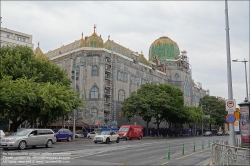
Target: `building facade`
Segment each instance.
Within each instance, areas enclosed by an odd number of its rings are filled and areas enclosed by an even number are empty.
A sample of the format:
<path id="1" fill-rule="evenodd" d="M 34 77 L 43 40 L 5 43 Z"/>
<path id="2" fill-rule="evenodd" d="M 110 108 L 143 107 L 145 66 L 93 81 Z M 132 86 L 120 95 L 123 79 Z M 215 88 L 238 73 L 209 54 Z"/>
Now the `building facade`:
<path id="1" fill-rule="evenodd" d="M 32 42 L 32 35 L 30 35 L 20 32 L 1 27 L 0 32 L 0 37 L 1 35 L 0 42 L 0 47 L 5 46 L 7 45 L 13 47 L 11 46 L 16 46 L 18 45 L 23 46 L 27 46 L 33 50 L 34 48 L 34 46 Z"/>
<path id="2" fill-rule="evenodd" d="M 101 37 L 97 35 L 94 27 L 94 33 L 90 36 L 83 37 L 83 33 L 81 39 L 69 44 L 43 54 L 40 48 L 36 48 L 35 52 L 38 56 L 42 56 L 46 55 L 51 61 L 55 63 L 67 72 L 69 77 L 72 78 L 72 88 L 76 89 L 79 93 L 79 98 L 84 98 L 86 102 L 85 107 L 79 110 L 77 114 L 77 120 L 89 124 L 97 124 L 99 121 L 102 126 L 107 126 L 112 122 L 116 122 L 118 127 L 124 124 L 135 124 L 146 126 L 140 117 L 134 117 L 130 119 L 130 123 L 122 114 L 122 103 L 125 98 L 129 97 L 132 92 L 138 90 L 142 84 L 148 83 L 165 84 L 170 84 L 181 88 L 184 93 L 185 104 L 191 106 L 198 106 L 199 99 L 205 95 L 209 94 L 209 90 L 203 90 L 201 83 L 195 84 L 192 78 L 192 72 L 188 60 L 186 51 L 179 51 L 178 45 L 168 37 L 163 36 L 153 42 L 149 49 L 149 60 L 146 59 L 142 53 L 138 53 L 116 43 L 108 37 L 108 39 L 105 43 Z M 149 126 L 156 126 L 151 123 Z"/>

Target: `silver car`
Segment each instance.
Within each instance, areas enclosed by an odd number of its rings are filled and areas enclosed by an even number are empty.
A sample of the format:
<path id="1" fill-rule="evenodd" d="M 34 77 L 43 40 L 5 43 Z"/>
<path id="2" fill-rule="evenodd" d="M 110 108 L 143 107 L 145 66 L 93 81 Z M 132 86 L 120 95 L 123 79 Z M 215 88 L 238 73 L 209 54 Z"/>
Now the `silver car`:
<path id="1" fill-rule="evenodd" d="M 24 129 L 14 133 L 10 136 L 5 137 L 1 139 L 0 146 L 1 147 L 4 149 L 13 148 L 17 148 L 22 150 L 24 149 L 28 146 L 34 147 L 39 146 L 45 146 L 49 148 L 50 147 L 55 143 L 56 143 L 56 136 L 54 132 L 50 129 Z"/>

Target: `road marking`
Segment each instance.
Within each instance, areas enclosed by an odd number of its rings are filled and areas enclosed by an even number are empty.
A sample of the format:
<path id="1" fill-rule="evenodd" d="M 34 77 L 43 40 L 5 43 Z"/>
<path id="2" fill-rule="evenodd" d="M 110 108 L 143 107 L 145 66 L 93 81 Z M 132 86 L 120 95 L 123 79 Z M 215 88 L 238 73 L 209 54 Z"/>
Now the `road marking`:
<path id="1" fill-rule="evenodd" d="M 118 165 L 116 166 L 123 166 L 121 165 L 131 164 L 131 162 L 125 162 L 121 163 Z"/>
<path id="2" fill-rule="evenodd" d="M 160 165 L 164 165 L 170 162 L 165 162 Z"/>
<path id="3" fill-rule="evenodd" d="M 102 156 L 111 155 L 115 153 L 106 153 L 108 154 L 96 155 L 97 156 Z"/>
<path id="4" fill-rule="evenodd" d="M 147 150 L 148 149 L 139 149 L 135 151 Z"/>
<path id="5" fill-rule="evenodd" d="M 155 156 L 152 156 L 148 157 L 148 160 L 150 158 L 157 157 Z"/>
<path id="6" fill-rule="evenodd" d="M 174 159 L 177 160 L 190 156 L 204 151 L 209 150 L 212 148 L 208 148 L 208 149 L 196 152 L 192 153 L 188 155 L 187 155 Z"/>

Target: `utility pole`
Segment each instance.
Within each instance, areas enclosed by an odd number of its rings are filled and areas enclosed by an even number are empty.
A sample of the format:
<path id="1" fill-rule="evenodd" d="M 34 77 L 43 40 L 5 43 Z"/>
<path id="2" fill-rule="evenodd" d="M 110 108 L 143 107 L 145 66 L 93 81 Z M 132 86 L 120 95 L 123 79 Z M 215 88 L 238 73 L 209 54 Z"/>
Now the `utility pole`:
<path id="1" fill-rule="evenodd" d="M 76 121 L 75 114 L 76 110 L 74 108 L 73 113 L 73 139 L 75 139 L 76 123 Z M 76 92 L 76 72 L 77 68 L 78 67 L 74 66 L 74 89 Z"/>
<path id="2" fill-rule="evenodd" d="M 225 0 L 225 10 L 226 26 L 226 40 L 227 56 L 227 70 L 228 86 L 228 99 L 233 99 L 232 86 L 232 79 L 231 68 L 231 64 L 230 47 L 229 30 L 228 12 L 228 5 L 227 0 Z M 235 146 L 235 137 L 234 124 L 229 124 L 229 145 L 231 146 Z M 229 111 L 228 113 L 230 113 Z"/>

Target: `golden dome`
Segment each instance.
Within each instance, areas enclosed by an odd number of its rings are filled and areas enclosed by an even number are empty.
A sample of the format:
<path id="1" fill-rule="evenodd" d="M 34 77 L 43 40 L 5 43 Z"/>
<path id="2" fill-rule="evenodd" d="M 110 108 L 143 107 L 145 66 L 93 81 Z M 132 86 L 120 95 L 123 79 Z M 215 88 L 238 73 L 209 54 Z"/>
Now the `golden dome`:
<path id="1" fill-rule="evenodd" d="M 99 48 L 103 48 L 103 39 L 99 36 L 96 34 L 95 30 L 96 26 L 94 26 L 94 32 L 91 36 L 86 39 L 86 47 L 92 47 Z"/>
<path id="2" fill-rule="evenodd" d="M 43 53 L 39 46 L 39 42 L 38 41 L 38 46 L 37 47 L 34 51 L 34 55 L 37 57 L 42 58 L 46 58 L 48 57 L 44 54 Z"/>

